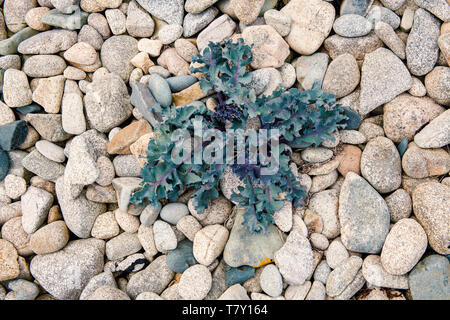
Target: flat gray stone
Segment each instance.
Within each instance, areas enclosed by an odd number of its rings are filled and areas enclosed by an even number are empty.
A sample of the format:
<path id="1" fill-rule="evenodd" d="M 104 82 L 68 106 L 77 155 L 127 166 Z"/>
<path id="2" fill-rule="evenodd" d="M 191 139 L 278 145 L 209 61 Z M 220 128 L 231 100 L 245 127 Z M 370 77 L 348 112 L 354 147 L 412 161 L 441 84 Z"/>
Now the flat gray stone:
<path id="1" fill-rule="evenodd" d="M 365 180 L 353 172 L 349 172 L 346 177 L 342 185 L 339 198 L 339 208 L 338 212 L 341 225 L 341 236 L 342 242 L 348 250 L 363 253 L 376 253 L 380 252 L 389 231 L 390 218 L 387 204 L 374 188 Z"/>
<path id="2" fill-rule="evenodd" d="M 277 229 L 274 225 L 269 225 L 265 234 L 261 233 L 250 233 L 247 227 L 242 224 L 244 220 L 243 215 L 244 211 L 242 210 L 237 210 L 233 227 L 223 253 L 225 262 L 232 267 L 237 267 L 245 265 L 256 266 L 267 259 L 273 259 L 275 252 L 281 248 L 283 244 Z"/>

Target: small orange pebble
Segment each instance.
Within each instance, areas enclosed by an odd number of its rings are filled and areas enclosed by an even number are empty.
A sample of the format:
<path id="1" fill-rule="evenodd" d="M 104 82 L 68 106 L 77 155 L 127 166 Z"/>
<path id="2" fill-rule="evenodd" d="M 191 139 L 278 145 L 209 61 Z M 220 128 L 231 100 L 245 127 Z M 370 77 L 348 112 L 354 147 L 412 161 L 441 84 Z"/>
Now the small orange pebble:
<path id="1" fill-rule="evenodd" d="M 261 261 L 258 265 L 252 267 L 257 268 L 259 268 L 260 267 L 271 263 L 275 261 L 271 259 L 266 257 L 266 258 Z"/>

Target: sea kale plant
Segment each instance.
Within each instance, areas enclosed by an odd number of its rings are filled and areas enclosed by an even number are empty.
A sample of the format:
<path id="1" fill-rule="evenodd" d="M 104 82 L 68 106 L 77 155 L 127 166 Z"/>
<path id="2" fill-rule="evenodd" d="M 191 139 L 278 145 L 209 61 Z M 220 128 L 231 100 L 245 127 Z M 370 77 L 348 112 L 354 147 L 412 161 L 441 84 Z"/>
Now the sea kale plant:
<path id="1" fill-rule="evenodd" d="M 213 110 L 206 108 L 204 104 L 198 101 L 182 107 L 157 108 L 162 117 L 162 124 L 154 129 L 154 137 L 150 140 L 147 152 L 147 162 L 142 171 L 142 189 L 133 194 L 132 202 L 143 205 L 148 202 L 156 206 L 162 198 L 175 202 L 182 193 L 191 188 L 195 190 L 191 195 L 196 212 L 202 213 L 219 194 L 219 182 L 225 171 L 229 168 L 244 183 L 231 195 L 231 200 L 245 210 L 244 223 L 251 232 L 263 232 L 273 221 L 274 213 L 282 208 L 285 200 L 292 202 L 294 206 L 301 206 L 306 195 L 298 176 L 293 169 L 292 152 L 296 149 L 319 145 L 325 140 L 334 138 L 330 135 L 338 129 L 352 127 L 351 122 L 359 119 L 355 113 L 336 104 L 334 96 L 321 90 L 317 82 L 312 89 L 303 91 L 293 88 L 288 90 L 282 89 L 276 90 L 269 96 L 258 97 L 251 85 L 252 77 L 249 66 L 252 60 L 251 47 L 244 44 L 243 39 L 233 42 L 229 40 L 220 43 L 209 43 L 202 53 L 193 58 L 196 67 L 191 67 L 191 73 L 200 74 L 200 86 L 202 91 L 216 99 L 217 104 Z M 260 131 L 277 130 L 277 141 L 260 139 L 246 139 L 244 155 L 236 162 L 237 152 L 224 154 L 213 151 L 218 142 L 226 140 L 229 129 L 246 134 L 251 123 L 257 126 Z M 201 123 L 204 132 L 215 128 L 216 134 L 214 139 L 195 139 L 195 124 Z M 262 146 L 262 140 L 265 144 L 267 151 L 259 154 L 259 158 L 251 160 L 252 155 L 248 150 Z M 195 161 L 196 156 L 204 152 L 209 153 L 216 161 Z M 194 142 L 184 140 L 182 132 L 187 132 L 194 135 Z M 180 145 L 184 146 L 184 153 L 179 154 Z"/>

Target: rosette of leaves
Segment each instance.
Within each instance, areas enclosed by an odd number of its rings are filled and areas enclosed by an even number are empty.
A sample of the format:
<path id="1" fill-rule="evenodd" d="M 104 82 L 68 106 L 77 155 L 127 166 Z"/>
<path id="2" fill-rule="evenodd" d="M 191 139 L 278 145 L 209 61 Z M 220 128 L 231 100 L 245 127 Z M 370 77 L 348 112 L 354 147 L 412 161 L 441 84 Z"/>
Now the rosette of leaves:
<path id="1" fill-rule="evenodd" d="M 208 207 L 211 201 L 219 196 L 218 183 L 227 168 L 225 159 L 219 164 L 193 164 L 189 161 L 174 163 L 171 156 L 174 148 L 181 140 L 174 139 L 174 130 L 181 128 L 193 133 L 193 120 L 202 120 L 204 127 L 219 129 L 225 142 L 225 129 L 229 128 L 245 130 L 249 119 L 256 118 L 260 129 L 277 129 L 280 135 L 276 146 L 270 141 L 266 141 L 267 155 L 260 154 L 256 164 L 250 160 L 250 154 L 246 151 L 244 161 L 237 164 L 230 164 L 231 170 L 245 183 L 230 199 L 245 210 L 244 222 L 251 232 L 263 232 L 273 221 L 273 214 L 282 208 L 285 201 L 291 201 L 294 206 L 301 206 L 306 193 L 293 169 L 292 150 L 320 145 L 324 140 L 335 139 L 330 135 L 340 128 L 359 126 L 360 118 L 356 113 L 337 105 L 334 96 L 321 90 L 319 82 L 315 84 L 312 89 L 303 91 L 293 88 L 289 90 L 278 89 L 272 95 L 258 97 L 251 87 L 252 75 L 248 67 L 252 60 L 251 47 L 244 44 L 243 38 L 235 42 L 228 40 L 221 43 L 209 43 L 202 53 L 192 58 L 197 67 L 191 67 L 191 73 L 201 73 L 200 86 L 204 93 L 215 97 L 218 103 L 214 111 L 198 105 L 190 105 L 182 107 L 169 107 L 161 111 L 163 120 L 160 126 L 155 131 L 154 138 L 150 140 L 147 152 L 147 163 L 142 170 L 143 188 L 132 196 L 132 202 L 142 204 L 147 200 L 154 204 L 163 198 L 175 202 L 182 192 L 192 187 L 196 190 L 192 195 L 196 210 L 201 213 Z M 246 149 L 258 147 L 262 142 L 246 139 Z M 277 169 L 271 175 L 263 174 L 263 169 L 268 169 L 275 164 Z M 185 159 L 192 159 L 193 154 L 200 151 L 193 147 Z M 197 148 L 207 148 L 211 142 L 203 142 Z"/>

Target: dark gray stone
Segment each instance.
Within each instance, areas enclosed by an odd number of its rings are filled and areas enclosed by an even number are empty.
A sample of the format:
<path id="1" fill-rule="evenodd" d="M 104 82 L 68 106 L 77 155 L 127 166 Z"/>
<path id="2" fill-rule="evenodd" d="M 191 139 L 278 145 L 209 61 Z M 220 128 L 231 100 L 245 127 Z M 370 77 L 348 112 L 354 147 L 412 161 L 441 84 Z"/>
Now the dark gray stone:
<path id="1" fill-rule="evenodd" d="M 162 120 L 160 115 L 161 109 L 160 105 L 156 102 L 149 89 L 144 83 L 137 82 L 132 85 L 132 92 L 130 100 L 132 105 L 137 108 L 144 117 L 153 127 L 157 127 Z"/>
<path id="2" fill-rule="evenodd" d="M 24 142 L 27 136 L 28 132 L 28 126 L 24 120 L 19 120 L 6 124 L 0 126 L 0 146 L 3 150 L 7 151 L 11 151 Z"/>
<path id="3" fill-rule="evenodd" d="M 178 92 L 183 90 L 189 87 L 198 81 L 199 80 L 195 77 L 190 75 L 186 75 L 182 76 L 178 76 L 167 78 L 166 80 L 169 85 L 172 92 Z"/>
<path id="4" fill-rule="evenodd" d="M 419 262 L 409 275 L 409 284 L 412 300 L 448 300 L 450 296 L 450 285 L 448 280 L 450 276 L 450 263 L 446 257 L 438 255 L 431 255 Z"/>

